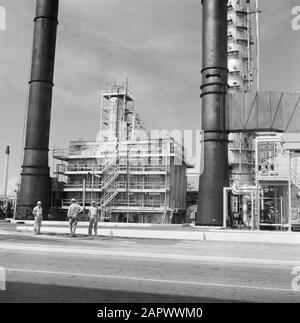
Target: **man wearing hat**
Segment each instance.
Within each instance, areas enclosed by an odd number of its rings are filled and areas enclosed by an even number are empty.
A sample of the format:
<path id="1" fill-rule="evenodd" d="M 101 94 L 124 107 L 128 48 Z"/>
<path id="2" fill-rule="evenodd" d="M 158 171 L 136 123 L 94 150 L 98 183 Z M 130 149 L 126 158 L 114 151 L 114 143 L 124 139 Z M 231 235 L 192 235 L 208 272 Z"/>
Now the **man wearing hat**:
<path id="1" fill-rule="evenodd" d="M 94 235 L 97 236 L 97 232 L 98 218 L 99 210 L 98 206 L 97 206 L 95 201 L 92 201 L 91 203 L 91 207 L 89 210 L 88 216 L 89 218 L 89 224 L 88 235 L 91 236 L 92 234 L 92 230 L 94 227 Z"/>
<path id="2" fill-rule="evenodd" d="M 68 210 L 67 217 L 68 215 L 69 221 L 69 225 L 70 235 L 73 237 L 75 237 L 75 233 L 78 221 L 77 219 L 79 214 L 80 213 L 84 210 L 83 209 L 79 204 L 77 204 L 75 199 L 74 198 L 70 201 L 72 202 Z"/>
<path id="3" fill-rule="evenodd" d="M 40 230 L 42 221 L 42 216 L 43 212 L 42 203 L 43 202 L 39 201 L 38 200 L 36 208 L 35 206 L 32 213 L 33 215 L 35 220 L 34 225 L 34 230 L 35 234 L 40 234 Z"/>

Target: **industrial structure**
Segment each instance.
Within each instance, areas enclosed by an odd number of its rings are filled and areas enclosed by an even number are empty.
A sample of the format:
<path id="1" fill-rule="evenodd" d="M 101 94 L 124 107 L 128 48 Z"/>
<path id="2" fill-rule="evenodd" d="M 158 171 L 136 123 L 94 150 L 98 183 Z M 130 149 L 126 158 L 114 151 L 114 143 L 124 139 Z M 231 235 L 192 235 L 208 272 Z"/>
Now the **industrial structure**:
<path id="1" fill-rule="evenodd" d="M 10 147 L 8 146 L 6 146 L 5 153 L 4 174 L 3 179 L 3 189 L 2 193 L 5 198 L 7 195 L 8 176 L 9 162 L 10 151 Z"/>
<path id="2" fill-rule="evenodd" d="M 56 166 L 57 182 L 64 182 L 63 189 L 64 198 L 54 203 L 52 210 L 63 214 L 62 210 L 67 210 L 73 197 L 87 209 L 91 206 L 91 201 L 96 201 L 100 208 L 102 221 L 156 223 L 183 223 L 186 209 L 186 169 L 193 166 L 182 145 L 169 137 L 152 139 L 148 137 L 146 132 L 142 128 L 142 123 L 138 115 L 135 111 L 134 98 L 127 82 L 106 84 L 102 92 L 101 101 L 100 129 L 95 142 L 71 142 L 68 150 L 55 149 L 52 156 L 59 161 Z"/>
<path id="3" fill-rule="evenodd" d="M 43 201 L 44 214 L 47 214 L 50 206 L 50 174 L 48 161 L 49 145 L 50 124 L 53 84 L 54 65 L 56 41 L 58 9 L 59 0 L 37 0 L 36 13 L 34 21 L 34 33 L 32 57 L 31 71 L 31 75 L 29 83 L 29 92 L 27 112 L 26 133 L 23 162 L 21 176 L 21 183 L 16 218 L 27 218 L 31 213 L 33 208 L 38 200 Z"/>
<path id="4" fill-rule="evenodd" d="M 60 210 L 66 208 L 70 197 L 82 197 L 82 206 L 88 206 L 88 200 L 97 199 L 101 208 L 102 218 L 141 222 L 145 221 L 158 222 L 172 222 L 175 214 L 179 215 L 185 207 L 185 169 L 191 166 L 187 159 L 182 145 L 171 138 L 161 138 L 153 140 L 137 135 L 137 129 L 140 125 L 139 117 L 133 112 L 134 102 L 127 85 L 114 84 L 102 92 L 100 131 L 95 142 L 72 142 L 67 152 L 54 151 L 54 156 L 59 159 L 58 174 L 67 177 L 65 188 L 59 189 L 63 184 L 59 177 L 50 184 L 48 161 L 50 121 L 58 6 L 58 0 L 37 0 L 31 73 L 27 117 L 27 122 L 21 184 L 16 217 L 27 218 L 37 200 L 42 200 L 46 214 L 50 205 L 57 208 L 57 201 L 64 197 Z M 235 219 L 232 213 L 248 214 L 249 197 L 251 201 L 251 215 L 250 228 L 260 229 L 263 210 L 266 204 L 260 197 L 272 198 L 278 214 L 279 204 L 282 210 L 281 219 L 286 219 L 285 206 L 286 188 L 275 188 L 275 179 L 269 192 L 260 172 L 260 159 L 265 153 L 260 147 L 261 134 L 268 134 L 271 143 L 274 133 L 299 133 L 300 107 L 300 93 L 284 93 L 260 90 L 258 2 L 253 0 L 239 1 L 202 0 L 203 46 L 201 98 L 202 104 L 203 153 L 201 157 L 202 171 L 199 179 L 196 225 L 224 226 L 224 221 Z M 289 172 L 288 183 L 288 230 L 292 229 L 292 193 L 297 195 L 298 182 Z M 256 83 L 254 83 L 252 51 L 252 27 L 251 16 L 254 12 L 256 16 Z M 266 155 L 270 155 L 269 144 L 264 144 Z M 163 205 L 163 209 L 153 209 L 154 205 Z M 273 223 L 274 228 L 285 227 Z M 250 222 L 243 218 L 245 226 Z M 228 164 L 228 142 L 230 150 Z M 283 200 L 277 203 L 278 198 Z M 149 203 L 152 208 L 149 212 Z"/>
<path id="5" fill-rule="evenodd" d="M 293 118 L 293 113 L 289 115 L 289 106 L 295 111 L 299 102 L 298 95 L 280 94 L 271 92 L 267 93 L 259 91 L 259 48 L 258 1 L 242 0 L 230 0 L 228 4 L 228 41 L 229 97 L 228 104 L 229 122 L 228 129 L 233 131 L 228 134 L 229 143 L 228 147 L 229 167 L 229 188 L 224 188 L 223 210 L 227 216 L 227 225 L 233 226 L 248 227 L 254 229 L 270 229 L 275 230 L 291 229 L 291 225 L 296 226 L 298 220 L 291 220 L 292 206 L 288 199 L 292 199 L 292 191 L 298 189 L 299 183 L 295 176 L 300 171 L 295 166 L 295 161 L 289 166 L 290 151 L 285 149 L 281 141 L 282 136 L 277 133 L 286 132 Z M 237 120 L 232 115 L 237 112 L 239 118 L 245 121 L 244 127 L 234 129 L 232 120 Z M 288 118 L 287 126 L 282 126 L 283 112 Z M 256 15 L 256 26 L 252 21 L 252 14 Z M 253 47 L 256 47 L 256 58 L 253 60 Z M 253 30 L 256 30 L 256 38 L 253 42 Z M 239 104 L 239 112 L 234 110 Z M 259 111 L 260 106 L 264 106 L 263 111 Z M 294 175 L 288 173 L 290 167 Z M 267 109 L 273 113 L 266 113 Z M 253 106 L 257 108 L 253 112 Z M 297 205 L 297 199 L 293 203 Z M 282 112 L 283 107 L 287 110 Z M 267 164 L 272 165 L 270 169 Z M 269 215 L 273 212 L 274 216 Z"/>
<path id="6" fill-rule="evenodd" d="M 255 139 L 253 148 L 255 153 L 253 182 L 248 185 L 236 181 L 229 187 L 224 189 L 224 226 L 239 227 L 263 230 L 295 230 L 300 228 L 300 153 L 300 138 L 294 135 L 285 134 L 270 133 L 258 135 Z"/>
<path id="7" fill-rule="evenodd" d="M 259 228 L 263 228 L 272 227 L 281 230 L 285 228 L 300 227 L 300 168 L 299 161 L 300 140 L 291 142 L 287 135 L 279 134 L 274 134 L 270 136 L 260 136 L 255 139 L 256 165 L 256 185 L 259 189 Z"/>
<path id="8" fill-rule="evenodd" d="M 11 192 L 8 192 L 8 177 L 9 167 L 10 147 L 6 145 L 5 154 L 4 166 L 3 179 L 3 184 L 2 195 L 0 195 L 0 219 L 3 218 L 8 218 L 13 216 L 13 208 L 14 210 L 16 204 L 16 200 L 15 196 L 12 196 Z"/>
<path id="9" fill-rule="evenodd" d="M 196 225 L 222 225 L 223 221 L 222 215 L 223 207 L 223 187 L 228 187 L 228 155 L 227 148 L 228 138 L 226 128 L 226 96 L 228 88 L 227 47 L 227 1 L 211 0 L 202 0 L 203 25 L 202 28 L 203 35 L 202 42 L 202 83 L 201 87 L 202 109 L 202 128 L 204 131 L 204 171 L 200 177 L 198 199 L 198 208 L 196 220 Z"/>
<path id="10" fill-rule="evenodd" d="M 229 0 L 227 6 L 228 10 L 227 14 L 228 28 L 228 77 L 229 93 L 250 93 L 253 89 L 255 83 L 257 71 L 256 65 L 253 59 L 253 45 L 256 45 L 253 40 L 253 30 L 259 28 L 256 26 L 254 27 L 252 16 L 256 13 L 252 3 L 248 0 Z M 241 184 L 250 185 L 253 183 L 254 175 L 254 143 L 255 133 L 247 132 L 240 132 L 236 133 L 229 133 L 229 147 L 230 183 L 237 181 Z M 256 43 L 260 40 L 256 39 Z"/>
<path id="11" fill-rule="evenodd" d="M 228 67 L 229 73 L 228 78 L 228 82 L 230 89 L 236 89 L 243 92 L 248 92 L 252 91 L 253 79 L 252 45 L 254 44 L 252 34 L 252 23 L 251 14 L 252 10 L 249 0 L 229 0 L 227 6 L 228 14 L 227 12 L 228 32 Z"/>

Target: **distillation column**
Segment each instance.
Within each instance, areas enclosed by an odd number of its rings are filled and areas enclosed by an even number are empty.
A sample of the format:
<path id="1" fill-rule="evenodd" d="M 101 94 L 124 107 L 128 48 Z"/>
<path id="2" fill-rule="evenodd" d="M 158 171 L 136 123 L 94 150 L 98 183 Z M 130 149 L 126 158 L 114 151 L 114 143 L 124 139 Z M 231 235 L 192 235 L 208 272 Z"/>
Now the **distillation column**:
<path id="1" fill-rule="evenodd" d="M 226 95 L 228 88 L 227 82 L 228 77 L 227 60 L 227 0 L 202 0 L 203 23 L 202 66 L 203 64 L 202 75 L 201 95 L 202 101 L 202 128 L 204 131 L 204 171 L 200 178 L 198 198 L 198 210 L 196 220 L 196 225 L 214 225 L 218 226 L 223 224 L 223 187 L 228 186 L 228 159 L 226 125 Z"/>
<path id="2" fill-rule="evenodd" d="M 16 218 L 25 218 L 29 215 L 31 215 L 32 209 L 38 200 L 43 201 L 44 214 L 47 214 L 50 206 L 49 190 L 50 188 L 50 175 L 48 161 L 49 141 L 51 110 L 53 85 L 53 80 L 55 56 L 56 39 L 58 20 L 57 21 L 59 0 L 37 0 L 35 19 L 32 61 L 27 114 L 26 134 L 23 163 L 22 167 L 20 192 Z"/>

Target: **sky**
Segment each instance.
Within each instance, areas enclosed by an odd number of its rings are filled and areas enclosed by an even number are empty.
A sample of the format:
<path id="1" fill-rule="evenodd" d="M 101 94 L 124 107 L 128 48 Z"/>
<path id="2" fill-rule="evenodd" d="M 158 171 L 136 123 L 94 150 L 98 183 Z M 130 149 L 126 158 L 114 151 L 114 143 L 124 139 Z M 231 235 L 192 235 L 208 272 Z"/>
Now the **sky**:
<path id="1" fill-rule="evenodd" d="M 136 107 L 149 129 L 200 129 L 201 118 L 200 114 L 201 52 L 201 0 L 60 0 L 59 17 L 51 124 L 50 149 L 57 147 L 67 148 L 69 141 L 78 139 L 95 140 L 99 128 L 100 110 L 100 94 L 105 81 L 128 78 L 134 92 Z M 10 145 L 11 149 L 9 173 L 9 190 L 13 188 L 19 177 L 22 153 L 24 120 L 28 89 L 29 71 L 36 0 L 0 0 L 0 6 L 6 10 L 6 31 L 0 31 L 0 102 L 1 116 L 0 139 L 0 193 L 3 185 L 4 152 L 6 145 Z M 300 91 L 300 32 L 292 29 L 292 8 L 300 5 L 300 0 L 260 0 L 262 12 L 260 16 L 261 42 L 261 90 L 289 91 Z"/>

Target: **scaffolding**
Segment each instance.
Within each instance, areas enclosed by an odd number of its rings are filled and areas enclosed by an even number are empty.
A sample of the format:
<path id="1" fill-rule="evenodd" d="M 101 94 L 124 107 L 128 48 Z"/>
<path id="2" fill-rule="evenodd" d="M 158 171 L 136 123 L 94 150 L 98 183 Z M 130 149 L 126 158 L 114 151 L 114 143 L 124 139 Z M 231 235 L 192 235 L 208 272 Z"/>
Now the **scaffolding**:
<path id="1" fill-rule="evenodd" d="M 141 213 L 150 212 L 160 214 L 161 222 L 165 221 L 167 213 L 172 210 L 185 210 L 186 179 L 185 168 L 193 166 L 184 161 L 179 165 L 175 165 L 175 161 L 178 161 L 178 149 L 174 148 L 174 143 L 170 138 L 144 141 L 127 141 L 115 143 L 105 143 L 97 142 L 93 143 L 93 148 L 89 142 L 89 148 L 84 150 L 77 141 L 73 143 L 82 153 L 81 157 L 79 152 L 75 153 L 75 149 L 70 149 L 73 153 L 68 160 L 64 157 L 60 160 L 61 151 L 54 150 L 54 158 L 64 162 L 56 166 L 61 176 L 65 176 L 64 192 L 66 197 L 61 200 L 61 209 L 67 209 L 71 202 L 74 196 L 79 203 L 84 203 L 87 208 L 91 206 L 91 201 L 95 200 L 101 208 L 101 221 L 111 221 L 113 215 L 122 213 L 126 214 L 126 221 L 130 221 L 132 213 Z M 114 148 L 108 150 L 109 145 Z M 86 155 L 88 149 L 90 154 Z M 85 191 L 85 198 L 82 197 Z M 95 155 L 96 150 L 99 154 Z M 104 149 L 108 149 L 105 153 Z"/>
<path id="2" fill-rule="evenodd" d="M 106 83 L 102 91 L 101 98 L 100 127 L 100 141 L 114 141 L 129 140 L 131 135 L 134 133 L 134 127 L 137 127 L 136 122 L 138 118 L 136 118 L 134 103 L 134 98 L 131 90 L 128 85 L 127 79 L 125 82 L 113 83 Z"/>
<path id="3" fill-rule="evenodd" d="M 101 94 L 100 131 L 95 142 L 81 141 L 71 142 L 68 149 L 53 149 L 53 156 L 57 163 L 57 174 L 64 183 L 60 209 L 65 211 L 69 206 L 73 197 L 88 210 L 94 200 L 101 209 L 101 221 L 169 223 L 170 214 L 176 220 L 176 213 L 181 215 L 177 217 L 183 223 L 186 204 L 186 168 L 194 167 L 194 162 L 188 155 L 182 145 L 169 137 L 154 139 L 149 139 L 144 131 L 138 132 L 137 130 L 143 127 L 143 123 L 135 112 L 133 95 L 127 82 L 106 84 Z"/>

